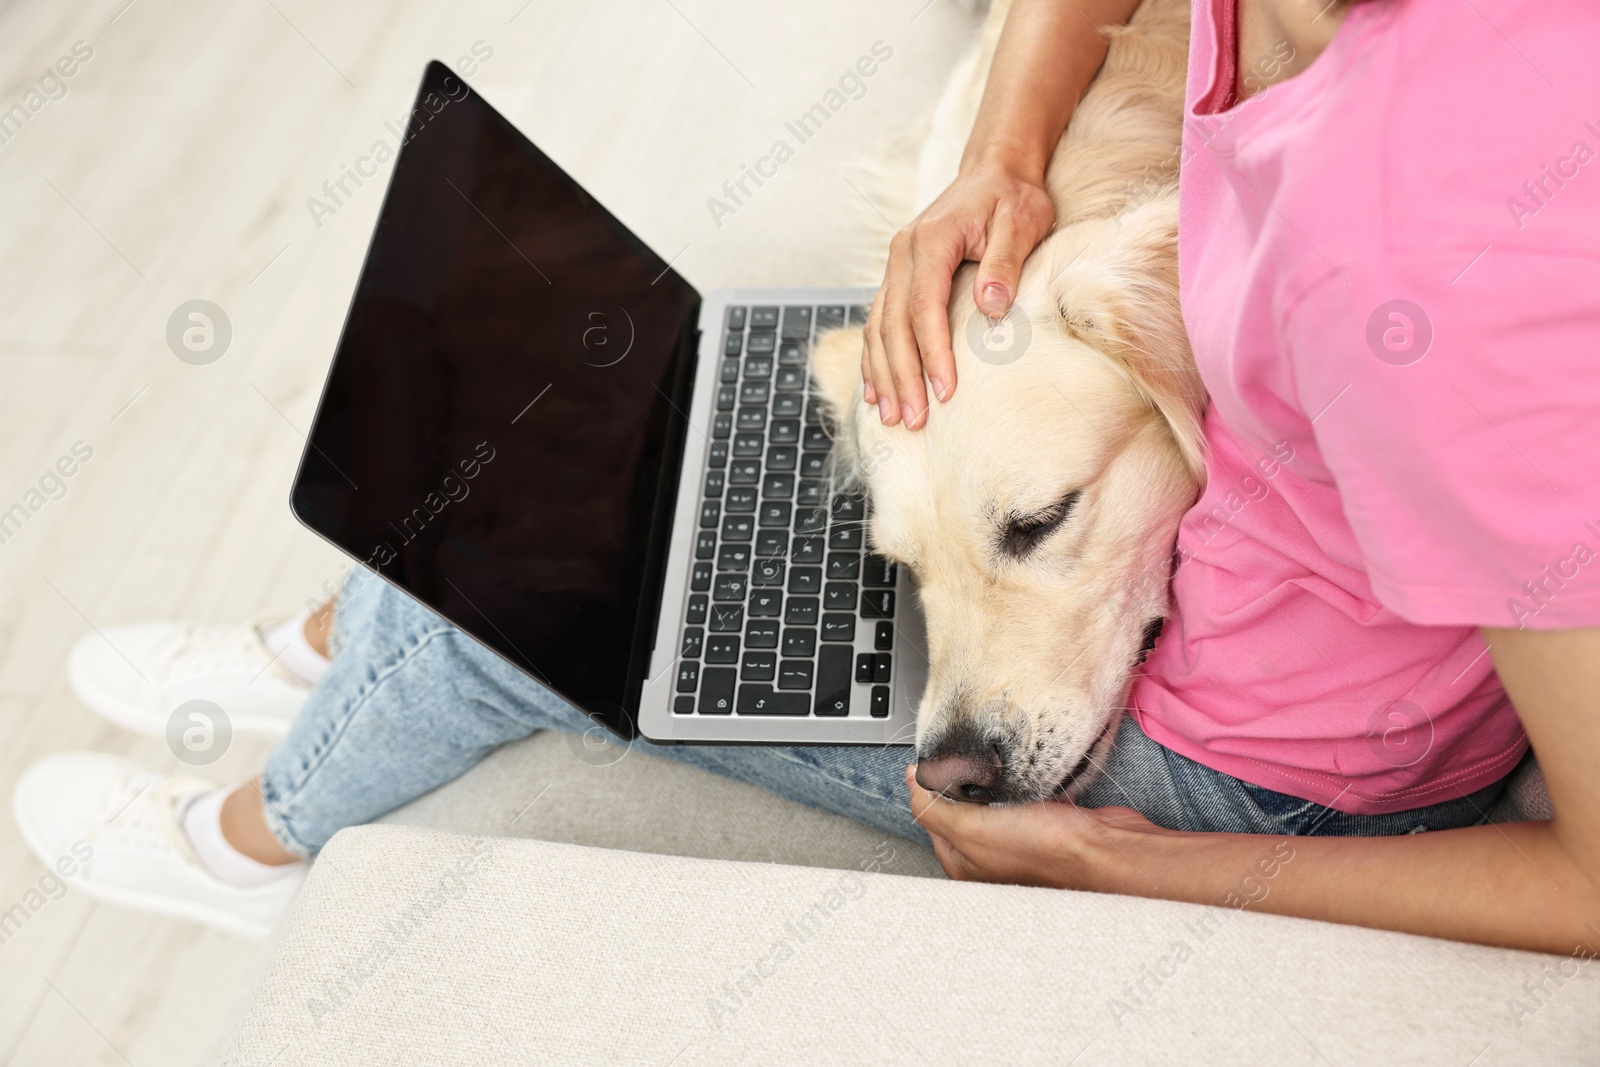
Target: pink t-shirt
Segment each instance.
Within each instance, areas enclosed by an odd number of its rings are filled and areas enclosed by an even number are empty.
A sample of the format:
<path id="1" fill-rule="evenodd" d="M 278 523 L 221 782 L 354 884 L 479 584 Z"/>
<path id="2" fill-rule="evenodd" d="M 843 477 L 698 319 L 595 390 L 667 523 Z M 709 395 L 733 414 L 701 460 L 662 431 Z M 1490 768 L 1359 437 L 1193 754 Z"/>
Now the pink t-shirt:
<path id="1" fill-rule="evenodd" d="M 1180 269 L 1184 316 L 1210 397 L 1208 487 L 1180 528 L 1174 614 L 1133 693 L 1146 734 L 1183 755 L 1244 780 L 1353 813 L 1384 813 L 1453 799 L 1507 775 L 1527 744 L 1475 627 L 1600 626 L 1600 60 L 1600 6 L 1584 0 L 1392 0 L 1353 5 L 1332 44 L 1303 72 L 1234 107 L 1233 0 L 1195 0 L 1181 176 Z"/>

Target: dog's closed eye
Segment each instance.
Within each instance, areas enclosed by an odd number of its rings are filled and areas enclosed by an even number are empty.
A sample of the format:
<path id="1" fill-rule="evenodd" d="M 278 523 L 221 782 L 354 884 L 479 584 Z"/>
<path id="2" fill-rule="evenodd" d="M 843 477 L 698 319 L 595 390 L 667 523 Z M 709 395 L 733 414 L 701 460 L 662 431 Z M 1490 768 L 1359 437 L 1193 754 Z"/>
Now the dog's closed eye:
<path id="1" fill-rule="evenodd" d="M 1081 495 L 1081 491 L 1072 491 L 1055 504 L 1041 511 L 1023 516 L 1008 516 L 1002 526 L 999 547 L 1003 553 L 1013 559 L 1021 560 L 1065 523 Z"/>

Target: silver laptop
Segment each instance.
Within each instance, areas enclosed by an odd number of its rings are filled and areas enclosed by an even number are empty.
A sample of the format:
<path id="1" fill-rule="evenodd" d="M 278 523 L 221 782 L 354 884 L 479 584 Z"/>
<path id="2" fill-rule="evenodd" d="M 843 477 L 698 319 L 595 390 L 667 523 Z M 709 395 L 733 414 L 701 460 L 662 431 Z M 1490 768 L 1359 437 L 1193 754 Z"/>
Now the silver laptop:
<path id="1" fill-rule="evenodd" d="M 835 490 L 828 468 L 830 430 L 809 385 L 809 348 L 822 331 L 864 320 L 869 289 L 741 289 L 699 293 L 441 63 L 427 68 L 292 491 L 292 510 L 308 526 L 620 736 L 662 742 L 910 744 L 926 669 L 924 630 L 909 574 L 868 550 L 865 499 Z"/>

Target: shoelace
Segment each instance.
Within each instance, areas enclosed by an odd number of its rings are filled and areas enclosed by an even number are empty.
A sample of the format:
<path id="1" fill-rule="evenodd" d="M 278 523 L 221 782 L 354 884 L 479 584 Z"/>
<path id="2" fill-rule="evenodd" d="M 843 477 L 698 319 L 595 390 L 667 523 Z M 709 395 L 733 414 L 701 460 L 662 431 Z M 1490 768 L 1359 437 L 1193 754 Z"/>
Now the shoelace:
<path id="1" fill-rule="evenodd" d="M 214 788 L 214 784 L 203 780 L 185 777 L 169 778 L 152 786 L 138 773 L 130 773 L 117 780 L 108 794 L 101 819 L 87 832 L 86 841 L 91 845 L 113 839 L 136 849 L 151 851 L 174 849 L 188 862 L 204 869 L 194 851 L 182 824 L 182 812 L 188 801 Z"/>
<path id="2" fill-rule="evenodd" d="M 259 623 L 253 623 L 244 627 L 184 624 L 165 648 L 158 651 L 155 667 L 157 678 L 162 681 L 227 672 L 231 669 L 246 668 L 265 669 L 269 657 L 262 641 Z"/>

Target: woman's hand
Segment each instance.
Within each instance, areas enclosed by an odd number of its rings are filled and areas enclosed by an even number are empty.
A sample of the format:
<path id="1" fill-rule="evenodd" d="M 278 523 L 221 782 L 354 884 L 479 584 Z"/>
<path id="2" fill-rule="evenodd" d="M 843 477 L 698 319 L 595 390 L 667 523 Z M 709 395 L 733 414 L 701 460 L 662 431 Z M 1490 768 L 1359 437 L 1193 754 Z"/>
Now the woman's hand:
<path id="1" fill-rule="evenodd" d="M 892 240 L 884 282 L 873 302 L 866 327 L 862 364 L 866 401 L 877 405 L 884 425 L 902 422 L 913 430 L 925 424 L 929 406 L 924 373 L 939 401 L 947 400 L 956 386 L 956 370 L 947 321 L 952 276 L 965 259 L 980 262 L 973 293 L 980 311 L 994 318 L 1006 313 L 1015 298 L 1022 263 L 1054 224 L 1054 208 L 1040 177 L 1015 168 L 979 165 L 965 170 L 946 191 Z"/>
<path id="2" fill-rule="evenodd" d="M 907 768 L 907 782 L 911 795 L 911 810 L 930 835 L 936 855 L 948 877 L 954 879 L 1074 889 L 1113 891 L 1139 876 L 1123 839 L 1134 835 L 1173 835 L 1127 807 L 1085 809 L 1066 802 L 1045 801 L 1031 804 L 992 807 L 954 802 L 921 788 L 914 779 L 914 768 Z"/>

